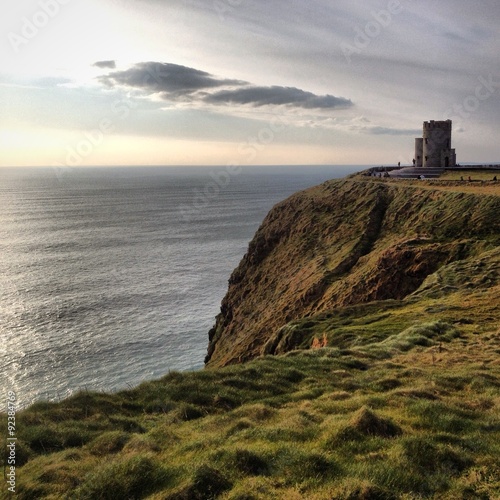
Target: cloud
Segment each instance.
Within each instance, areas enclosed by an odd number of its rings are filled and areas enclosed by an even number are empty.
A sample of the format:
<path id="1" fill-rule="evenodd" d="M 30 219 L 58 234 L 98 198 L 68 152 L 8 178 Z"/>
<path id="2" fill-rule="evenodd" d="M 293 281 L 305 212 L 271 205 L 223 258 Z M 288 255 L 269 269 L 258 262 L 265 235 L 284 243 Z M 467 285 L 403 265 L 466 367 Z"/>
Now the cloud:
<path id="1" fill-rule="evenodd" d="M 93 66 L 98 68 L 105 69 L 115 69 L 116 67 L 116 62 L 113 60 L 109 60 L 105 61 L 99 61 L 93 64 Z"/>
<path id="2" fill-rule="evenodd" d="M 144 90 L 150 93 L 161 93 L 164 98 L 177 98 L 189 95 L 201 90 L 211 89 L 229 85 L 241 85 L 247 83 L 237 80 L 223 79 L 217 78 L 206 72 L 192 68 L 175 64 L 154 62 L 145 62 L 137 64 L 131 68 L 124 71 L 119 71 L 100 77 L 100 82 L 110 86 L 121 85 Z"/>
<path id="3" fill-rule="evenodd" d="M 267 87 L 259 86 L 250 86 L 233 90 L 224 90 L 216 92 L 205 97 L 204 101 L 213 104 L 237 104 L 258 106 L 273 105 L 290 105 L 301 108 L 310 109 L 322 109 L 345 108 L 353 106 L 352 100 L 330 95 L 321 96 L 293 87 L 271 86 Z"/>
<path id="4" fill-rule="evenodd" d="M 331 95 L 319 95 L 294 87 L 272 86 L 257 86 L 242 80 L 217 77 L 204 71 L 184 66 L 169 63 L 149 62 L 141 62 L 124 71 L 118 71 L 99 77 L 99 81 L 108 87 L 123 86 L 141 90 L 148 95 L 158 95 L 162 100 L 177 102 L 186 102 L 219 106 L 224 105 L 247 105 L 255 107 L 268 106 L 285 106 L 307 109 L 345 109 L 353 106 L 352 100 Z"/>

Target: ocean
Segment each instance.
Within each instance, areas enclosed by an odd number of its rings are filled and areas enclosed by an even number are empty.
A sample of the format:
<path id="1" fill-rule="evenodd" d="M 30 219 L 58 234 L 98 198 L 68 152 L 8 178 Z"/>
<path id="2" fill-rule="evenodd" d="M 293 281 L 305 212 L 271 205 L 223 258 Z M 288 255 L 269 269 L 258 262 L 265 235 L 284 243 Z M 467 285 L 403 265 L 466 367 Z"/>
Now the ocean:
<path id="1" fill-rule="evenodd" d="M 244 254 L 251 238 L 271 207 L 294 192 L 366 168 L 351 166 L 295 166 L 291 167 L 244 167 L 240 170 L 220 167 L 117 167 L 56 169 L 0 168 L 0 383 L 3 392 L 14 391 L 21 407 L 40 400 L 58 401 L 79 390 L 114 391 L 160 377 L 173 370 L 194 370 L 202 368 L 210 329 L 226 291 L 228 278 Z"/>

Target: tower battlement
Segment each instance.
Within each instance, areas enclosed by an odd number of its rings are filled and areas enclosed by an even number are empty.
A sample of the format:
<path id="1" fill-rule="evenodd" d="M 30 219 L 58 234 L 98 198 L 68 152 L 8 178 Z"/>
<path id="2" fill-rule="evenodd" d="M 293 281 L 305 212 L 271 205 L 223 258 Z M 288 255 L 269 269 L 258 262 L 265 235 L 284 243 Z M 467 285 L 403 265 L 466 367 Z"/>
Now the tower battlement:
<path id="1" fill-rule="evenodd" d="M 441 121 L 437 121 L 431 120 L 432 121 L 424 122 L 423 126 L 424 130 L 429 130 L 438 129 L 449 130 L 451 133 L 452 127 L 452 120 Z"/>

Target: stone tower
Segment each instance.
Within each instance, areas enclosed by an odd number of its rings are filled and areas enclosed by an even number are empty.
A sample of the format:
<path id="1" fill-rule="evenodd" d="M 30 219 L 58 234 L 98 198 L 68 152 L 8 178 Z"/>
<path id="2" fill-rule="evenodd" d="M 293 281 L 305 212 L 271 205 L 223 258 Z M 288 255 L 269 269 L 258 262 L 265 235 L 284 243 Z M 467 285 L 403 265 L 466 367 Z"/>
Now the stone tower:
<path id="1" fill-rule="evenodd" d="M 456 166 L 456 155 L 455 150 L 451 148 L 452 124 L 452 120 L 440 121 L 436 121 L 432 120 L 423 124 L 423 138 L 417 138 L 415 141 L 415 166 L 427 168 L 446 168 Z"/>
<path id="2" fill-rule="evenodd" d="M 415 166 L 418 167 L 422 167 L 423 165 L 423 138 L 416 138 L 415 141 Z"/>

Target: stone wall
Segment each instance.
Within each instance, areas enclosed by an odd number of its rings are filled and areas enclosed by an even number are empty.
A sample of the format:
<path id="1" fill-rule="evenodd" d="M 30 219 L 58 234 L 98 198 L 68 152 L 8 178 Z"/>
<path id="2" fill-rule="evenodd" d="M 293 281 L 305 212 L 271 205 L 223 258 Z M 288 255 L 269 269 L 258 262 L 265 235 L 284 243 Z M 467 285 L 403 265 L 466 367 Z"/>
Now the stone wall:
<path id="1" fill-rule="evenodd" d="M 452 120 L 448 120 L 444 121 L 434 121 L 424 122 L 423 131 L 423 168 L 445 168 L 444 159 L 442 152 L 446 151 L 450 152 L 448 156 L 448 162 L 451 163 L 450 159 L 451 151 Z"/>

